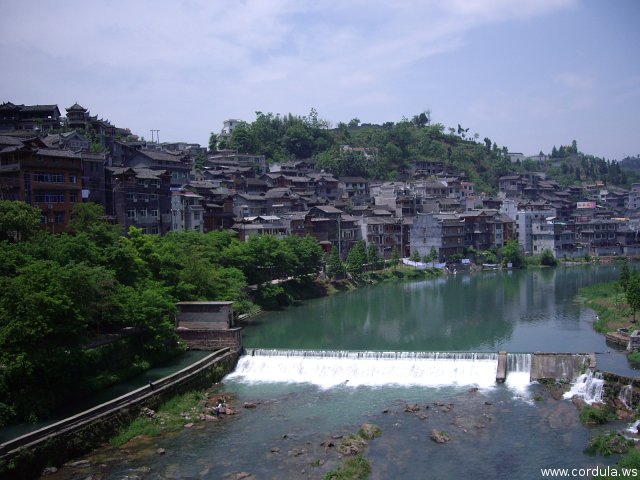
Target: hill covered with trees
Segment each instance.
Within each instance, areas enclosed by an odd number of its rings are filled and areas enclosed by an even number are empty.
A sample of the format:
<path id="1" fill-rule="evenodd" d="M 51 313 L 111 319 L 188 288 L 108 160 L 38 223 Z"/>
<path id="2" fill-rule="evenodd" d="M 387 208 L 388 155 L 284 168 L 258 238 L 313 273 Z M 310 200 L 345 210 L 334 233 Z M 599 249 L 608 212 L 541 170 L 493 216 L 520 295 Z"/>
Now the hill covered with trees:
<path id="1" fill-rule="evenodd" d="M 387 122 L 381 125 L 363 124 L 356 118 L 347 123 L 341 122 L 334 128 L 326 121 L 320 119 L 313 108 L 308 116 L 281 115 L 257 112 L 254 122 L 242 122 L 234 129 L 230 139 L 219 141 L 213 133 L 210 140 L 210 149 L 236 148 L 240 151 L 265 155 L 268 162 L 282 162 L 294 159 L 313 158 L 318 168 L 339 176 L 360 176 L 373 180 L 401 180 L 409 178 L 415 162 L 426 161 L 443 162 L 446 172 L 452 174 L 464 174 L 468 180 L 476 184 L 476 191 L 494 194 L 497 190 L 499 178 L 504 175 L 532 171 L 543 172 L 564 186 L 600 180 L 609 185 L 627 187 L 640 176 L 615 161 L 609 161 L 579 151 L 575 140 L 566 146 L 554 147 L 547 156 L 541 152 L 539 159 L 512 162 L 507 148 L 486 137 L 480 140 L 480 135 L 458 124 L 455 128 L 432 122 L 430 112 L 426 111 L 398 122 Z M 348 144 L 348 150 L 341 147 Z"/>

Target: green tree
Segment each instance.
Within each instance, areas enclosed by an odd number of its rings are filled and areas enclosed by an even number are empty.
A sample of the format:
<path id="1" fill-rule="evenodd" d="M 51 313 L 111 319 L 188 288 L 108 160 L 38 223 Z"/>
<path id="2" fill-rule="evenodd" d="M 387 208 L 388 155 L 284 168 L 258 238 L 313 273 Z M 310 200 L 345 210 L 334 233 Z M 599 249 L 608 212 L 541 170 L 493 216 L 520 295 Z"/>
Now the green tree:
<path id="1" fill-rule="evenodd" d="M 348 254 L 346 262 L 346 266 L 347 272 L 356 277 L 362 274 L 364 270 L 364 266 L 367 262 L 367 255 L 365 246 L 364 241 L 360 240 L 352 247 Z"/>
<path id="2" fill-rule="evenodd" d="M 78 233 L 84 233 L 93 241 L 102 246 L 113 244 L 119 238 L 121 226 L 113 225 L 108 222 L 106 214 L 102 205 L 91 202 L 86 203 L 77 203 L 73 206 L 67 228 L 68 231 Z"/>
<path id="3" fill-rule="evenodd" d="M 288 248 L 293 255 L 294 259 L 291 270 L 287 274 L 296 277 L 317 275 L 321 269 L 323 257 L 322 249 L 315 238 L 310 236 L 300 237 L 302 236 L 291 235 L 282 240 L 283 244 Z"/>
<path id="4" fill-rule="evenodd" d="M 250 125 L 245 122 L 239 122 L 235 127 L 231 135 L 230 144 L 231 147 L 236 149 L 242 153 L 254 153 L 256 149 L 255 146 L 255 141 Z"/>
<path id="5" fill-rule="evenodd" d="M 636 312 L 640 307 L 640 274 L 635 270 L 631 272 L 629 280 L 627 285 L 626 292 L 627 303 L 628 303 L 633 313 L 633 322 L 635 323 L 636 317 L 635 319 Z"/>
<path id="6" fill-rule="evenodd" d="M 368 263 L 372 269 L 377 270 L 382 269 L 383 265 L 382 259 L 375 244 L 371 243 L 367 248 L 367 259 Z"/>
<path id="7" fill-rule="evenodd" d="M 392 249 L 391 256 L 390 260 L 393 266 L 394 270 L 394 272 L 400 260 L 400 255 L 396 246 L 395 245 Z"/>
<path id="8" fill-rule="evenodd" d="M 502 249 L 502 258 L 504 264 L 511 263 L 514 268 L 521 268 L 525 264 L 524 260 L 524 256 L 517 241 L 515 240 L 509 240 Z"/>
<path id="9" fill-rule="evenodd" d="M 337 247 L 333 246 L 330 253 L 327 263 L 327 275 L 331 278 L 335 278 L 342 275 L 346 272 L 345 266 L 341 259 Z"/>
<path id="10" fill-rule="evenodd" d="M 619 278 L 619 282 L 624 292 L 625 291 L 626 291 L 629 281 L 631 273 L 629 267 L 628 263 L 625 258 L 625 260 L 622 266 L 621 272 Z"/>
<path id="11" fill-rule="evenodd" d="M 414 251 L 411 255 L 410 260 L 414 262 L 419 263 L 421 260 L 422 259 L 420 253 L 417 251 L 419 250 L 414 250 Z"/>
<path id="12" fill-rule="evenodd" d="M 425 256 L 425 263 L 429 263 L 430 262 L 432 263 L 432 267 L 434 267 L 435 260 L 437 260 L 439 256 L 438 250 L 433 246 L 430 249 L 429 254 Z"/>
<path id="13" fill-rule="evenodd" d="M 16 201 L 0 200 L 0 241 L 5 240 L 16 242 L 25 241 L 34 236 L 39 229 L 41 215 L 40 210 L 25 203 L 20 201 Z"/>
<path id="14" fill-rule="evenodd" d="M 209 138 L 208 145 L 208 149 L 210 153 L 212 153 L 217 152 L 218 146 L 218 139 L 217 135 L 213 132 L 211 132 Z"/>
<path id="15" fill-rule="evenodd" d="M 540 262 L 542 265 L 549 266 L 556 266 L 558 265 L 558 261 L 553 254 L 552 250 L 546 249 L 542 253 L 541 257 Z"/>

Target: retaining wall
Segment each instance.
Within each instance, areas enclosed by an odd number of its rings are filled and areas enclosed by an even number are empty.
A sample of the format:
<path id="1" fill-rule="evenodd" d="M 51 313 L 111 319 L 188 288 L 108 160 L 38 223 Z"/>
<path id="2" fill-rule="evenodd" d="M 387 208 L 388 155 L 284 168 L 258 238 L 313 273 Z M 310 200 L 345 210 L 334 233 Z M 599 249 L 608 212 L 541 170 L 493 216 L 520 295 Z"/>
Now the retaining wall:
<path id="1" fill-rule="evenodd" d="M 178 328 L 176 332 L 188 345 L 190 349 L 199 350 L 216 350 L 224 348 L 228 348 L 232 351 L 238 352 L 242 350 L 243 346 L 241 333 L 242 327 L 221 330 L 201 329 L 188 329 Z"/>
<path id="2" fill-rule="evenodd" d="M 604 393 L 603 395 L 605 399 L 613 401 L 619 397 L 620 391 L 622 388 L 628 385 L 632 385 L 632 401 L 631 405 L 635 407 L 640 405 L 640 378 L 632 378 L 608 372 L 601 372 L 605 381 L 604 389 Z"/>
<path id="3" fill-rule="evenodd" d="M 531 370 L 531 380 L 549 379 L 562 380 L 568 382 L 572 382 L 582 373 L 588 368 L 595 368 L 595 355 L 591 354 L 542 353 L 535 353 L 532 355 Z"/>
<path id="4" fill-rule="evenodd" d="M 26 479 L 38 477 L 46 466 L 58 466 L 71 459 L 84 454 L 98 447 L 116 434 L 122 427 L 127 425 L 138 416 L 142 407 L 156 408 L 171 397 L 190 391 L 207 388 L 234 369 L 238 358 L 238 353 L 227 348 L 216 352 L 182 370 L 160 380 L 154 383 L 153 387 L 146 386 L 116 399 L 39 430 L 4 443 L 0 444 L 0 479 Z"/>

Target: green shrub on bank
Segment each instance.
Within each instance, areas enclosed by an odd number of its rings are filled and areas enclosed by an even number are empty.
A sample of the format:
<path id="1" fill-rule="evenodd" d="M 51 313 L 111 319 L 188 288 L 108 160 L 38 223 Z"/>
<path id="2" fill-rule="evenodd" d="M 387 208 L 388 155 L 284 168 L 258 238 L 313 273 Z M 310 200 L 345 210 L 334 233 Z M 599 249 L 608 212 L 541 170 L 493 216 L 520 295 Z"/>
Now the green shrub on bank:
<path id="1" fill-rule="evenodd" d="M 183 428 L 185 423 L 196 423 L 200 421 L 199 416 L 199 406 L 205 398 L 203 392 L 199 391 L 194 391 L 181 395 L 175 396 L 160 406 L 154 417 L 141 416 L 137 418 L 110 440 L 111 445 L 116 446 L 121 446 L 134 438 L 141 436 L 155 437 L 167 432 L 179 431 Z"/>
<path id="2" fill-rule="evenodd" d="M 611 420 L 613 420 L 616 418 L 615 414 L 611 410 L 611 409 L 605 406 L 585 406 L 580 412 L 580 419 L 582 423 L 589 425 L 604 424 Z"/>
<path id="3" fill-rule="evenodd" d="M 628 361 L 633 363 L 640 364 L 640 353 L 639 351 L 635 351 L 628 354 L 627 357 Z"/>
<path id="4" fill-rule="evenodd" d="M 589 454 L 594 455 L 598 454 L 605 456 L 609 456 L 613 454 L 621 454 L 626 453 L 633 444 L 633 441 L 627 439 L 617 432 L 608 432 L 608 433 L 592 437 L 585 451 Z"/>
<path id="5" fill-rule="evenodd" d="M 369 477 L 371 470 L 370 462 L 360 454 L 356 455 L 356 456 L 346 459 L 337 469 L 327 472 L 325 476 L 325 480 L 363 480 Z"/>

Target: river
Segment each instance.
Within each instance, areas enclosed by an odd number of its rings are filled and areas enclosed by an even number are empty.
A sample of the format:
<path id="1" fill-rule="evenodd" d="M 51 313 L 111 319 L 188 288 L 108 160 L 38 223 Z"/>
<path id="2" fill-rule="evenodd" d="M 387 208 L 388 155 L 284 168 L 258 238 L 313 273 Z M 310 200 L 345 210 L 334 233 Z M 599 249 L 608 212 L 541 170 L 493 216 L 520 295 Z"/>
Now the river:
<path id="1" fill-rule="evenodd" d="M 561 352 L 598 352 L 598 367 L 635 376 L 622 353 L 613 351 L 591 327 L 596 315 L 578 301 L 577 292 L 580 287 L 617 278 L 615 266 L 592 266 L 451 276 L 434 280 L 377 285 L 316 300 L 286 310 L 263 315 L 243 332 L 248 355 L 241 358 L 236 371 L 226 377 L 218 390 L 229 395 L 240 414 L 191 428 L 170 437 L 139 442 L 119 451 L 108 448 L 89 457 L 90 466 L 63 468 L 48 479 L 84 478 L 93 473 L 104 479 L 139 478 L 241 478 L 244 471 L 256 479 L 323 478 L 327 470 L 337 464 L 336 447 L 327 446 L 368 422 L 380 426 L 383 435 L 371 441 L 365 455 L 372 465 L 371 479 L 408 478 L 541 479 L 541 468 L 591 468 L 615 463 L 617 457 L 592 457 L 582 453 L 591 435 L 601 430 L 581 426 L 576 409 L 569 400 L 555 400 L 547 388 L 515 375 L 504 384 L 495 384 L 495 351 L 514 352 L 552 351 Z M 452 441 L 437 445 L 429 435 L 435 429 L 447 431 Z M 255 402 L 256 408 L 242 409 L 243 402 Z M 165 455 L 157 455 L 156 448 L 165 448 Z M 439 355 L 423 352 L 460 352 Z"/>

